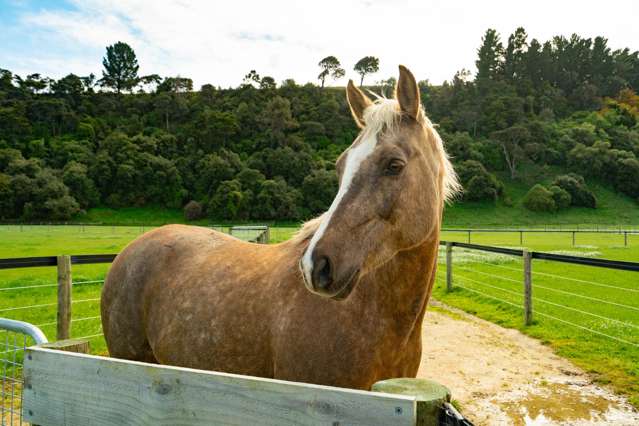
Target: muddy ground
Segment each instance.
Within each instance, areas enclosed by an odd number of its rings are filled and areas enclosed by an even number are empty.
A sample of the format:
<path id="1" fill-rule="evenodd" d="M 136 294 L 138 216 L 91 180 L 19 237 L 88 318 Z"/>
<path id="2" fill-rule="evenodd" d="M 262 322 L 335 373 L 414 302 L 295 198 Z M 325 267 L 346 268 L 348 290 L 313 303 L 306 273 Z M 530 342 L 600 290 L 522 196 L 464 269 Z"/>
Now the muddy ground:
<path id="1" fill-rule="evenodd" d="M 452 391 L 453 398 L 460 403 L 463 413 L 477 425 L 639 425 L 639 413 L 630 406 L 625 399 L 614 394 L 609 390 L 593 383 L 587 374 L 566 360 L 555 355 L 550 348 L 516 330 L 507 329 L 440 304 L 430 302 L 441 309 L 427 311 L 423 332 L 424 349 L 418 377 L 429 378 L 445 385 Z"/>

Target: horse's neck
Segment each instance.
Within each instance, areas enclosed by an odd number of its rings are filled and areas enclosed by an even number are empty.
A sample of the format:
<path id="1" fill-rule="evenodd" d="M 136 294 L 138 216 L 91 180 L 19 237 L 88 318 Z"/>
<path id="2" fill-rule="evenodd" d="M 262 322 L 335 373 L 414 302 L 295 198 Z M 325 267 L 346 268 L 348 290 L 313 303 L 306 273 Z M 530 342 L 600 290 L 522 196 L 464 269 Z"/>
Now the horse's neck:
<path id="1" fill-rule="evenodd" d="M 366 303 L 375 303 L 378 314 L 383 316 L 383 319 L 394 321 L 399 329 L 411 329 L 421 323 L 431 291 L 436 271 L 437 252 L 439 242 L 438 237 L 408 250 L 397 253 L 393 258 L 383 265 L 370 273 L 369 281 L 371 293 L 364 297 L 371 297 Z"/>

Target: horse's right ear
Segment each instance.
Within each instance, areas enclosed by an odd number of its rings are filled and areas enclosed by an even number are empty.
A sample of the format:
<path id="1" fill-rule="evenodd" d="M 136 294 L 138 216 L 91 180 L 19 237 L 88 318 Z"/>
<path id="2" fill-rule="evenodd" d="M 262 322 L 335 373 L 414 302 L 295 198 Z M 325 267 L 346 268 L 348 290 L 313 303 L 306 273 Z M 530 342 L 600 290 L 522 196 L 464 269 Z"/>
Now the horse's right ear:
<path id="1" fill-rule="evenodd" d="M 347 100 L 354 119 L 357 125 L 361 128 L 365 127 L 365 123 L 363 117 L 364 110 L 369 106 L 372 105 L 372 101 L 358 88 L 354 84 L 352 80 L 349 80 L 346 92 L 347 96 Z"/>

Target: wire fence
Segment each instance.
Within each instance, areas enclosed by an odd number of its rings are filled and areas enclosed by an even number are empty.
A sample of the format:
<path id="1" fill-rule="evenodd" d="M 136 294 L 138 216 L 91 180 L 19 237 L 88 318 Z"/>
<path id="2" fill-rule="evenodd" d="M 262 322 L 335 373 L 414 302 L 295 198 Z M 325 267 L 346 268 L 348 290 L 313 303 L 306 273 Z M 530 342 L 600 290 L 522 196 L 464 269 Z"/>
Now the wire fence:
<path id="1" fill-rule="evenodd" d="M 23 425 L 22 398 L 22 391 L 24 384 L 22 371 L 25 349 L 34 344 L 42 344 L 47 342 L 45 335 L 37 328 L 27 323 L 0 318 L 0 374 L 1 378 L 0 399 L 0 424 L 10 426 L 18 426 Z"/>
<path id="2" fill-rule="evenodd" d="M 439 288 L 445 289 L 444 295 L 453 295 L 464 298 L 463 304 L 471 303 L 475 312 L 492 312 L 492 316 L 506 320 L 514 315 L 520 315 L 530 309 L 531 319 L 525 319 L 527 325 L 548 326 L 550 321 L 559 334 L 567 335 L 571 329 L 620 344 L 615 350 L 639 349 L 639 263 L 577 257 L 550 253 L 530 252 L 527 257 L 525 250 L 460 243 L 449 243 L 446 248 L 447 255 L 440 254 L 440 260 L 447 267 L 437 273 L 436 282 Z M 526 270 L 529 276 L 530 293 L 526 292 Z M 483 303 L 498 307 L 497 312 L 492 308 L 480 308 Z M 455 297 L 450 300 L 455 304 Z"/>

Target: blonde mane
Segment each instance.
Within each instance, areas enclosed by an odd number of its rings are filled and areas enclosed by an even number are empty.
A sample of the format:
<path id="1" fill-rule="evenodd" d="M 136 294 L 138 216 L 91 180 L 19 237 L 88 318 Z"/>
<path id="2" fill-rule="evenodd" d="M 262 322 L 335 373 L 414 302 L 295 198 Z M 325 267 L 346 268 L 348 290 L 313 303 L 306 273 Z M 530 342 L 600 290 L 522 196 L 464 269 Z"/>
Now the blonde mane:
<path id="1" fill-rule="evenodd" d="M 369 92 L 376 98 L 373 104 L 366 108 L 363 113 L 363 117 L 365 126 L 362 132 L 373 132 L 377 134 L 383 130 L 392 131 L 396 129 L 401 117 L 401 113 L 398 101 L 395 99 L 390 99 L 372 92 Z M 440 136 L 432 123 L 426 116 L 422 108 L 419 109 L 419 120 L 426 130 L 428 135 L 432 137 L 441 156 L 443 167 L 443 195 L 445 202 L 450 202 L 461 190 L 461 186 L 458 180 L 457 175 L 444 148 L 444 144 Z M 292 238 L 295 242 L 300 242 L 312 237 L 321 223 L 323 214 L 304 223 L 301 228 Z"/>

